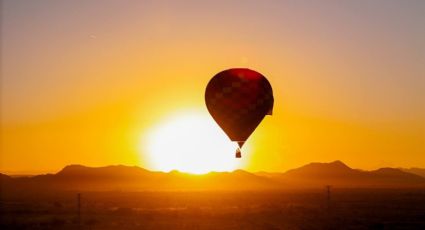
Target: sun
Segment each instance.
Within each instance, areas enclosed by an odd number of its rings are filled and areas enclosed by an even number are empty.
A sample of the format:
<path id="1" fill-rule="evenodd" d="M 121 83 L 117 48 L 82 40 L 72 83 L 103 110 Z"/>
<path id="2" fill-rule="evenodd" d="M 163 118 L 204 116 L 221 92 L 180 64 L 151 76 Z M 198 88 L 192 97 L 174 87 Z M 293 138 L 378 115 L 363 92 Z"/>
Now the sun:
<path id="1" fill-rule="evenodd" d="M 231 171 L 242 166 L 247 159 L 235 159 L 235 152 L 237 145 L 231 141 L 209 115 L 208 113 L 197 111 L 186 111 L 181 113 L 175 114 L 170 116 L 152 128 L 142 142 L 142 147 L 143 153 L 147 155 L 149 166 L 155 170 L 166 171 L 177 170 L 190 173 L 199 174 L 207 173 L 211 171 Z M 249 144 L 243 147 L 244 154 L 249 150 Z"/>

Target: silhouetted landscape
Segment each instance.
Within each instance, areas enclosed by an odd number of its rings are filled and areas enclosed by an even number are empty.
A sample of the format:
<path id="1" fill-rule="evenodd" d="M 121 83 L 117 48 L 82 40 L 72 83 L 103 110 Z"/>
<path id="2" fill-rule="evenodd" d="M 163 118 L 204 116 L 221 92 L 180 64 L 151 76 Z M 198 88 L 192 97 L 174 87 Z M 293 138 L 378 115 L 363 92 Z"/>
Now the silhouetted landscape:
<path id="1" fill-rule="evenodd" d="M 31 190 L 42 190 L 107 191 L 113 190 L 134 191 L 147 190 L 151 191 L 170 190 L 278 190 L 295 189 L 316 188 L 330 185 L 340 188 L 425 188 L 425 178 L 421 176 L 421 169 L 408 170 L 393 168 L 382 168 L 372 171 L 365 171 L 351 168 L 340 161 L 329 163 L 313 163 L 282 173 L 270 173 L 264 172 L 252 173 L 241 170 L 236 170 L 232 172 L 213 172 L 202 175 L 196 175 L 184 173 L 178 171 L 164 172 L 151 171 L 138 167 L 132 167 L 119 165 L 94 168 L 80 165 L 70 165 L 65 167 L 57 173 L 33 176 L 13 177 L 2 174 L 1 179 L 4 193 Z"/>
<path id="2" fill-rule="evenodd" d="M 365 171 L 351 168 L 339 161 L 328 163 L 313 163 L 282 173 L 259 172 L 252 173 L 241 170 L 230 172 L 213 172 L 203 175 L 193 175 L 176 171 L 166 173 L 146 170 L 138 167 L 118 166 L 109 166 L 96 168 L 79 165 L 70 165 L 55 174 L 19 177 L 1 174 L 1 229 L 162 229 L 218 229 L 251 229 L 420 229 L 425 227 L 425 178 L 418 175 L 422 171 L 392 168 L 383 168 L 371 171 Z M 78 193 L 81 197 L 78 203 Z"/>

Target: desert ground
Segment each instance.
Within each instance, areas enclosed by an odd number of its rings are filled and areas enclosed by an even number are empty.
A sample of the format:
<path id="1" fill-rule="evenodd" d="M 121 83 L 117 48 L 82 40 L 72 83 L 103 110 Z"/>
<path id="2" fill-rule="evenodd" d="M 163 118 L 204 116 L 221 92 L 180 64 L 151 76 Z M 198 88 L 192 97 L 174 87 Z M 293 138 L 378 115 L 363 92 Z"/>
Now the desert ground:
<path id="1" fill-rule="evenodd" d="M 11 194 L 2 194 L 0 210 L 1 214 L 1 221 L 0 228 L 4 230 L 9 229 L 425 229 L 425 190 L 419 189 L 345 189 L 331 188 L 329 198 L 325 187 L 308 190 L 267 191 L 155 191 L 131 192 L 121 191 L 99 192 L 81 192 L 80 215 L 78 211 L 77 192 L 70 191 L 64 192 L 44 192 L 32 193 L 28 191 L 23 191 Z"/>

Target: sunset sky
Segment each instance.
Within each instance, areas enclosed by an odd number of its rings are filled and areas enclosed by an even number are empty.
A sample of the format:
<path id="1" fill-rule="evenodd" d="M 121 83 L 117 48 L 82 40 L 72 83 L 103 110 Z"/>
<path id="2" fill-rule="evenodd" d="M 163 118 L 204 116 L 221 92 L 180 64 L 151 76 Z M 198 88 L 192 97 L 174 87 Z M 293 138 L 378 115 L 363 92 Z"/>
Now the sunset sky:
<path id="1" fill-rule="evenodd" d="M 100 166 L 115 164 L 134 165 L 154 170 L 178 169 L 183 171 L 204 172 L 215 170 L 283 171 L 311 162 L 340 160 L 355 168 L 372 169 L 385 166 L 396 167 L 425 167 L 425 0 L 329 1 L 170 1 L 42 0 L 34 1 L 4 0 L 1 9 L 1 138 L 0 173 L 37 173 L 54 172 L 69 164 Z M 217 72 L 233 67 L 243 67 L 253 69 L 265 75 L 273 86 L 275 102 L 273 116 L 267 116 L 249 139 L 242 160 L 234 159 L 234 147 L 208 114 L 203 100 L 206 84 Z M 175 167 L 175 158 L 183 161 Z"/>

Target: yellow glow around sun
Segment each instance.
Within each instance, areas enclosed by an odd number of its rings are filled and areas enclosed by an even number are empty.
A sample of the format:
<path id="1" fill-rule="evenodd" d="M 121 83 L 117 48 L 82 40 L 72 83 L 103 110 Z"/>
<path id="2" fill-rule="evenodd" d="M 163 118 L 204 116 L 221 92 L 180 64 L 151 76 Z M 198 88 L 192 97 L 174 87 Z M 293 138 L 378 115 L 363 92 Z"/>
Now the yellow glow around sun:
<path id="1" fill-rule="evenodd" d="M 209 114 L 196 111 L 186 111 L 188 112 L 176 114 L 164 120 L 152 129 L 142 143 L 143 147 L 143 152 L 147 154 L 150 165 L 153 169 L 163 171 L 177 170 L 190 173 L 199 174 L 206 173 L 212 171 L 231 171 L 242 166 L 247 157 L 240 159 L 235 158 L 236 143 L 230 141 L 230 140 L 209 115 Z M 244 146 L 243 153 L 249 152 L 249 146 Z"/>

